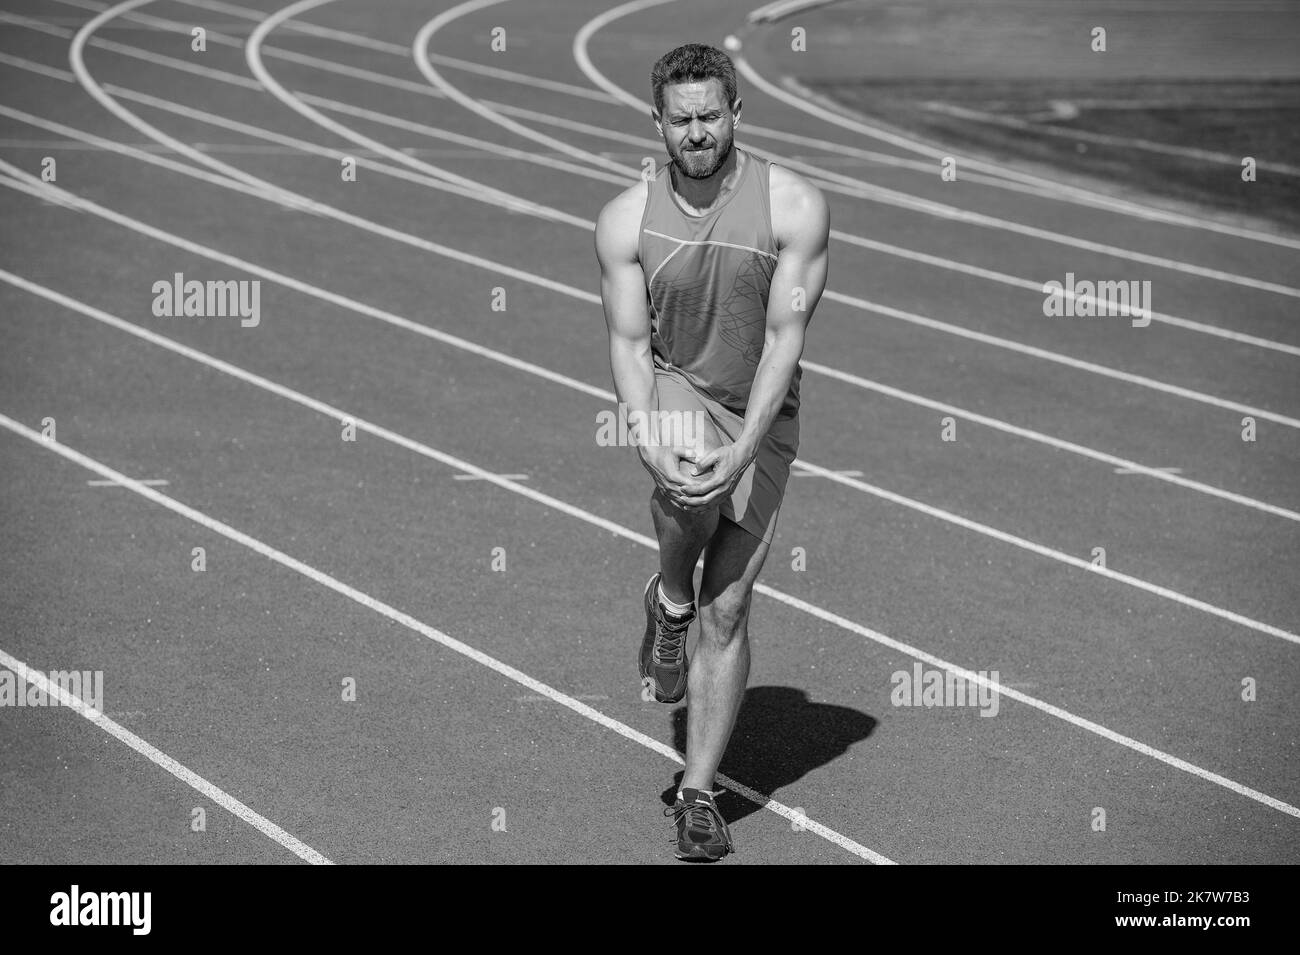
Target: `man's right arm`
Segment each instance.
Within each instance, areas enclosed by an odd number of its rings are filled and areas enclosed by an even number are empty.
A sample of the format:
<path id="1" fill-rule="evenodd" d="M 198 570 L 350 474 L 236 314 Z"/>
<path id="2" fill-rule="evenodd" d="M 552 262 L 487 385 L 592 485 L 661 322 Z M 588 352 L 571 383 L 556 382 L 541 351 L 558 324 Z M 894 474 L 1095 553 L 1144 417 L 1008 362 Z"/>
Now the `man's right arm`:
<path id="1" fill-rule="evenodd" d="M 697 459 L 695 449 L 669 448 L 660 444 L 657 395 L 651 346 L 651 325 L 644 274 L 639 259 L 639 226 L 644 205 L 644 185 L 619 195 L 603 208 L 596 225 L 596 250 L 601 269 L 601 295 L 609 336 L 610 360 L 616 394 L 625 407 L 629 424 L 639 420 L 641 425 L 637 452 L 657 484 L 674 499 L 689 476 L 680 471 L 680 458 Z"/>
<path id="2" fill-rule="evenodd" d="M 598 218 L 596 230 L 596 250 L 601 269 L 601 295 L 609 337 L 610 362 L 617 396 L 627 409 L 628 421 L 654 422 L 657 416 L 652 413 L 657 404 L 651 346 L 651 323 L 646 298 L 645 278 L 638 257 L 638 229 L 641 211 L 638 207 L 636 190 L 628 190 L 607 204 Z"/>

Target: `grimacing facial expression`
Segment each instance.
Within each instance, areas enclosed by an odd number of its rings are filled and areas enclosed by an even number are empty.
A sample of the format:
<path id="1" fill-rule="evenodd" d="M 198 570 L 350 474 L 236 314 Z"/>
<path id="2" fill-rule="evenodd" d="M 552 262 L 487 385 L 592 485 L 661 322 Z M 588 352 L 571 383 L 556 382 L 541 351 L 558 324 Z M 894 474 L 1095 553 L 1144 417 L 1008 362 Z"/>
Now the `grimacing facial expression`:
<path id="1" fill-rule="evenodd" d="M 656 120 L 671 159 L 680 173 L 692 179 L 703 179 L 713 175 L 723 166 L 733 146 L 734 116 L 727 103 L 721 80 L 712 79 L 704 81 L 666 85 L 663 90 L 663 112 Z"/>

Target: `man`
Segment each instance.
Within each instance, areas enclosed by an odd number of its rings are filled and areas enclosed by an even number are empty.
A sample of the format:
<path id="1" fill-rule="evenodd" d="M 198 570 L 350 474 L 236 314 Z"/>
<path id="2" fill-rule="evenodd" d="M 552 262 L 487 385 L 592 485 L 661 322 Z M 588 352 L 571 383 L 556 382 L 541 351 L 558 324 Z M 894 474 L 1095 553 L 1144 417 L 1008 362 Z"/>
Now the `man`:
<path id="1" fill-rule="evenodd" d="M 598 217 L 596 241 L 614 384 L 630 420 L 649 422 L 637 451 L 655 483 L 650 509 L 660 548 L 660 570 L 645 587 L 646 631 L 639 657 L 640 676 L 659 702 L 674 703 L 688 695 L 686 765 L 675 807 L 678 858 L 714 861 L 734 850 L 728 829 L 714 802 L 714 779 L 744 695 L 750 660 L 747 627 L 753 585 L 767 555 L 799 433 L 799 366 L 806 326 L 825 286 L 829 213 L 822 194 L 805 179 L 733 146 L 741 109 L 733 64 L 725 52 L 690 43 L 669 52 L 653 66 L 653 118 L 671 162 L 609 202 Z M 693 576 L 701 552 L 705 558 L 698 597 L 699 638 L 688 669 L 686 635 L 697 613 Z M 658 426 L 670 416 L 701 424 L 672 430 L 691 435 L 690 443 L 663 444 Z"/>

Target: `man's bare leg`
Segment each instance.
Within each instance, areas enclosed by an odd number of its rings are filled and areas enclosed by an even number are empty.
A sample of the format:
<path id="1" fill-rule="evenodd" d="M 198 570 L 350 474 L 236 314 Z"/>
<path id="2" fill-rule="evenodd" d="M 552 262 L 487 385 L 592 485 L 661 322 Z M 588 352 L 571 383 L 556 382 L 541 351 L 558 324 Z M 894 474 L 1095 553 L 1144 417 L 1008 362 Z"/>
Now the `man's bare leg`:
<path id="1" fill-rule="evenodd" d="M 660 551 L 661 586 L 667 599 L 676 604 L 688 604 L 694 601 L 694 568 L 704 547 L 714 535 L 719 522 L 718 506 L 689 510 L 677 507 L 657 486 L 651 498 L 651 512 Z M 720 447 L 722 442 L 714 426 L 703 419 L 703 412 L 699 412 L 700 421 L 690 446 L 701 455 Z M 683 462 L 683 469 L 693 469 L 693 464 Z"/>
<path id="2" fill-rule="evenodd" d="M 719 519 L 706 553 L 699 603 L 700 635 L 688 674 L 688 716 L 686 766 L 681 787 L 712 791 L 714 777 L 734 727 L 748 679 L 750 660 L 747 625 L 753 587 L 770 546 L 727 519 Z"/>
<path id="3" fill-rule="evenodd" d="M 667 599 L 677 604 L 688 604 L 694 601 L 694 568 L 704 547 L 713 536 L 719 522 L 718 507 L 688 511 L 674 505 L 657 487 L 651 499 L 651 512 L 660 549 L 661 585 Z"/>

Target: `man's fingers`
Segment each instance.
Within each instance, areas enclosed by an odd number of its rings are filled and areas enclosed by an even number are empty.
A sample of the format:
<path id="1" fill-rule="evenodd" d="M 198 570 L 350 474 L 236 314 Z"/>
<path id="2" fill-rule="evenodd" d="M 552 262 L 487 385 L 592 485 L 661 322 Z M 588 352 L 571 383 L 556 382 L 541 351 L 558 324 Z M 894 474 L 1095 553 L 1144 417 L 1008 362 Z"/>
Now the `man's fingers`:
<path id="1" fill-rule="evenodd" d="M 713 479 L 705 483 L 686 487 L 680 495 L 681 499 L 689 504 L 698 505 L 710 503 L 725 494 L 730 489 L 730 480 Z"/>
<path id="2" fill-rule="evenodd" d="M 678 462 L 671 471 L 666 472 L 666 477 L 677 487 L 683 487 L 695 482 L 695 477 L 689 469 L 690 465 L 683 465 Z"/>
<path id="3" fill-rule="evenodd" d="M 713 467 L 723 452 L 724 449 L 720 447 L 699 456 L 695 461 L 697 469 L 701 471 L 705 471 Z"/>
<path id="4" fill-rule="evenodd" d="M 691 496 L 703 496 L 726 486 L 733 475 L 716 472 L 701 480 L 692 481 L 684 487 Z"/>
<path id="5" fill-rule="evenodd" d="M 723 496 L 721 491 L 698 497 L 684 496 L 679 499 L 678 506 L 688 510 L 701 509 L 710 506 Z"/>

